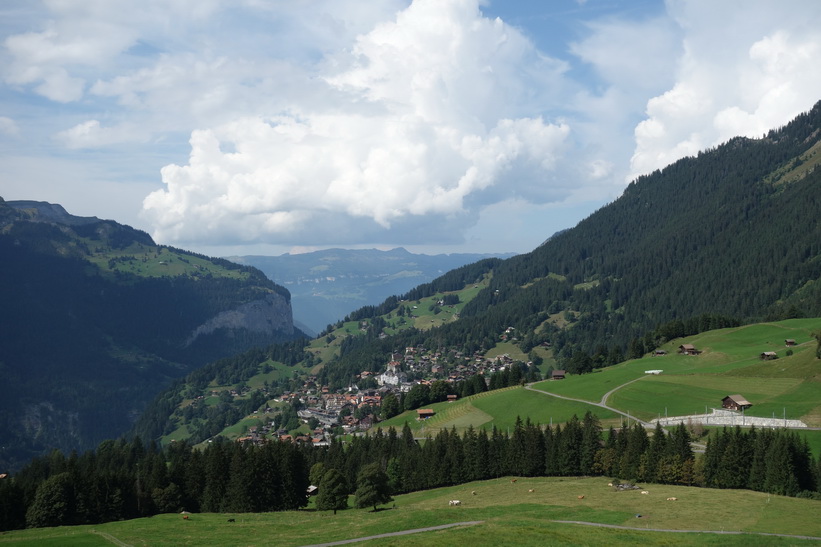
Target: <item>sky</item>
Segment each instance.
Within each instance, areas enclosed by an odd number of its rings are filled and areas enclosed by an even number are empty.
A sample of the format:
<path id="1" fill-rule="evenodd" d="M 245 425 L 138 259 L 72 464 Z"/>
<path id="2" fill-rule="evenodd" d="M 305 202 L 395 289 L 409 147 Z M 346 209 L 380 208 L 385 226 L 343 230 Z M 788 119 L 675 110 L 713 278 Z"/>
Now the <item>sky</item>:
<path id="1" fill-rule="evenodd" d="M 7 200 L 29 199 L 61 204 L 72 214 L 112 219 L 149 232 L 157 242 L 214 256 L 293 253 L 326 248 L 403 248 L 423 253 L 520 253 L 530 251 L 557 231 L 571 227 L 620 195 L 630 180 L 739 135 L 756 138 L 810 109 L 821 97 L 821 3 L 816 0 L 201 0 L 1 0 L 0 5 L 0 196 Z"/>

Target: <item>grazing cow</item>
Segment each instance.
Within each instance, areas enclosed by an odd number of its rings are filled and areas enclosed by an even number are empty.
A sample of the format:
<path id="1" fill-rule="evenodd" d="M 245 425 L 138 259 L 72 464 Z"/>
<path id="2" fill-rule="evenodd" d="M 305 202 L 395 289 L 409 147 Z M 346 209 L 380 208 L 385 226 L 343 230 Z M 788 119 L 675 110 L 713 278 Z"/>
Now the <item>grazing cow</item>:
<path id="1" fill-rule="evenodd" d="M 461 504 L 460 500 L 450 500 L 449 502 L 449 506 L 460 506 Z"/>
<path id="2" fill-rule="evenodd" d="M 235 522 L 235 518 L 230 518 L 229 517 L 228 522 Z"/>
<path id="3" fill-rule="evenodd" d="M 677 501 L 677 498 L 675 497 L 669 497 L 668 496 L 667 501 Z"/>
<path id="4" fill-rule="evenodd" d="M 613 483 L 608 483 L 609 488 L 610 487 L 613 487 Z"/>
<path id="5" fill-rule="evenodd" d="M 532 489 L 529 489 L 528 492 L 530 493 L 532 493 L 536 490 Z"/>
<path id="6" fill-rule="evenodd" d="M 584 495 L 580 495 L 576 497 L 580 500 L 581 500 L 585 498 L 585 496 Z"/>
<path id="7" fill-rule="evenodd" d="M 649 491 L 644 490 L 646 491 L 641 491 L 641 494 L 648 495 L 649 493 Z"/>
<path id="8" fill-rule="evenodd" d="M 517 481 L 517 479 L 511 479 L 511 483 L 516 483 Z"/>
<path id="9" fill-rule="evenodd" d="M 477 492 L 476 491 L 472 491 L 472 495 L 475 495 L 473 496 L 477 495 Z"/>
<path id="10" fill-rule="evenodd" d="M 189 520 L 189 515 L 183 515 L 183 519 L 185 520 Z"/>

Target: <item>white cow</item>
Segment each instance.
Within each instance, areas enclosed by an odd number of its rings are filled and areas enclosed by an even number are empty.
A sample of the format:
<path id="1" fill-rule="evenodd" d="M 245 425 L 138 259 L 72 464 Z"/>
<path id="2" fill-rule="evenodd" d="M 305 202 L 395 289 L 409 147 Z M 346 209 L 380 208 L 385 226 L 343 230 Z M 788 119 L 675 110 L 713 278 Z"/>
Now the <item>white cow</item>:
<path id="1" fill-rule="evenodd" d="M 457 506 L 461 505 L 461 504 L 460 500 L 450 500 L 449 502 L 449 506 Z"/>
<path id="2" fill-rule="evenodd" d="M 644 490 L 646 491 L 641 491 L 641 494 L 648 495 L 649 493 L 649 491 Z"/>

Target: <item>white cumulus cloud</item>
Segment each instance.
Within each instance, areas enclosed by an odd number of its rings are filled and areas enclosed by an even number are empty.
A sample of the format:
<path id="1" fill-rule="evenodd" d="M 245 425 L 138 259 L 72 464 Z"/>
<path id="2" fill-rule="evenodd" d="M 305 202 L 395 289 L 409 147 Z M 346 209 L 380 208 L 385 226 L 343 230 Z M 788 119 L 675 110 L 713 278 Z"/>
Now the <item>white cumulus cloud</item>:
<path id="1" fill-rule="evenodd" d="M 635 127 L 635 149 L 631 162 L 631 178 L 665 166 L 674 161 L 737 136 L 760 137 L 768 130 L 782 125 L 809 108 L 820 98 L 821 72 L 813 68 L 821 65 L 821 37 L 817 26 L 821 16 L 821 4 L 815 2 L 787 1 L 776 11 L 773 3 L 757 1 L 747 3 L 670 0 L 667 5 L 672 16 L 681 29 L 683 53 L 676 61 L 675 83 L 666 91 L 649 99 L 646 104 L 646 118 Z"/>
<path id="2" fill-rule="evenodd" d="M 540 189 L 537 183 L 555 168 L 571 129 L 566 123 L 546 121 L 532 111 L 551 76 L 562 73 L 563 65 L 541 56 L 519 32 L 500 21 L 483 17 L 475 0 L 418 0 L 391 20 L 358 37 L 348 56 L 336 55 L 324 77 L 326 101 L 322 109 L 298 104 L 273 115 L 248 117 L 192 133 L 189 164 L 166 166 L 161 172 L 166 187 L 147 196 L 143 207 L 160 240 L 191 240 L 204 237 L 253 241 L 314 243 L 323 238 L 363 238 L 366 232 L 388 232 L 409 242 L 419 242 L 446 229 L 455 229 L 454 218 L 468 226 L 483 203 L 525 195 L 530 200 L 564 199 L 571 190 Z M 331 218 L 339 230 L 327 230 Z"/>

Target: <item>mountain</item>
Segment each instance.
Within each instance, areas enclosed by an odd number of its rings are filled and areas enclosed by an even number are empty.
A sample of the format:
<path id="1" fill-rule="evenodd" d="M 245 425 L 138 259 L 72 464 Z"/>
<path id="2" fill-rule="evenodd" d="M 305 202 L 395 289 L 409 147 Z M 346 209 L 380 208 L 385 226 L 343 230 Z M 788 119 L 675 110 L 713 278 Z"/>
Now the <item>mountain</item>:
<path id="1" fill-rule="evenodd" d="M 760 139 L 738 138 L 635 180 L 618 199 L 589 216 L 573 228 L 554 235 L 531 252 L 504 260 L 490 259 L 457 268 L 398 297 L 352 312 L 345 324 L 337 324 L 326 336 L 294 348 L 292 353 L 245 354 L 213 365 L 158 397 L 167 411 L 164 419 L 156 411 L 150 421 L 184 437 L 191 427 L 183 426 L 189 418 L 202 434 L 236 429 L 233 423 L 216 423 L 205 408 L 182 407 L 194 397 L 241 386 L 243 404 L 256 393 L 268 406 L 272 395 L 302 387 L 302 378 L 311 375 L 314 385 L 343 390 L 364 378 L 362 371 L 378 373 L 405 348 L 423 348 L 444 365 L 444 378 L 464 370 L 467 363 L 506 353 L 524 361 L 542 359 L 546 365 L 580 374 L 644 355 L 671 340 L 718 328 L 793 318 L 821 316 L 821 103 L 783 127 L 769 132 Z"/>
<path id="2" fill-rule="evenodd" d="M 174 378 L 181 377 L 207 362 L 254 347 L 290 340 L 303 335 L 293 327 L 289 291 L 269 280 L 256 269 L 155 244 L 148 234 L 109 220 L 69 215 L 61 205 L 28 201 L 0 200 L 0 378 L 0 469 L 8 468 L 47 448 L 78 449 L 94 446 L 102 439 L 123 435 L 151 398 Z"/>
<path id="3" fill-rule="evenodd" d="M 286 254 L 279 256 L 243 256 L 227 257 L 231 261 L 256 267 L 277 283 L 287 287 L 291 293 L 295 323 L 305 325 L 315 333 L 321 332 L 353 311 L 364 306 L 378 304 L 390 296 L 402 294 L 421 284 L 426 283 L 455 268 L 490 257 L 507 258 L 514 254 L 475 254 L 463 253 L 428 255 L 411 253 L 403 248 L 396 248 L 388 251 L 332 249 L 299 254 Z"/>

